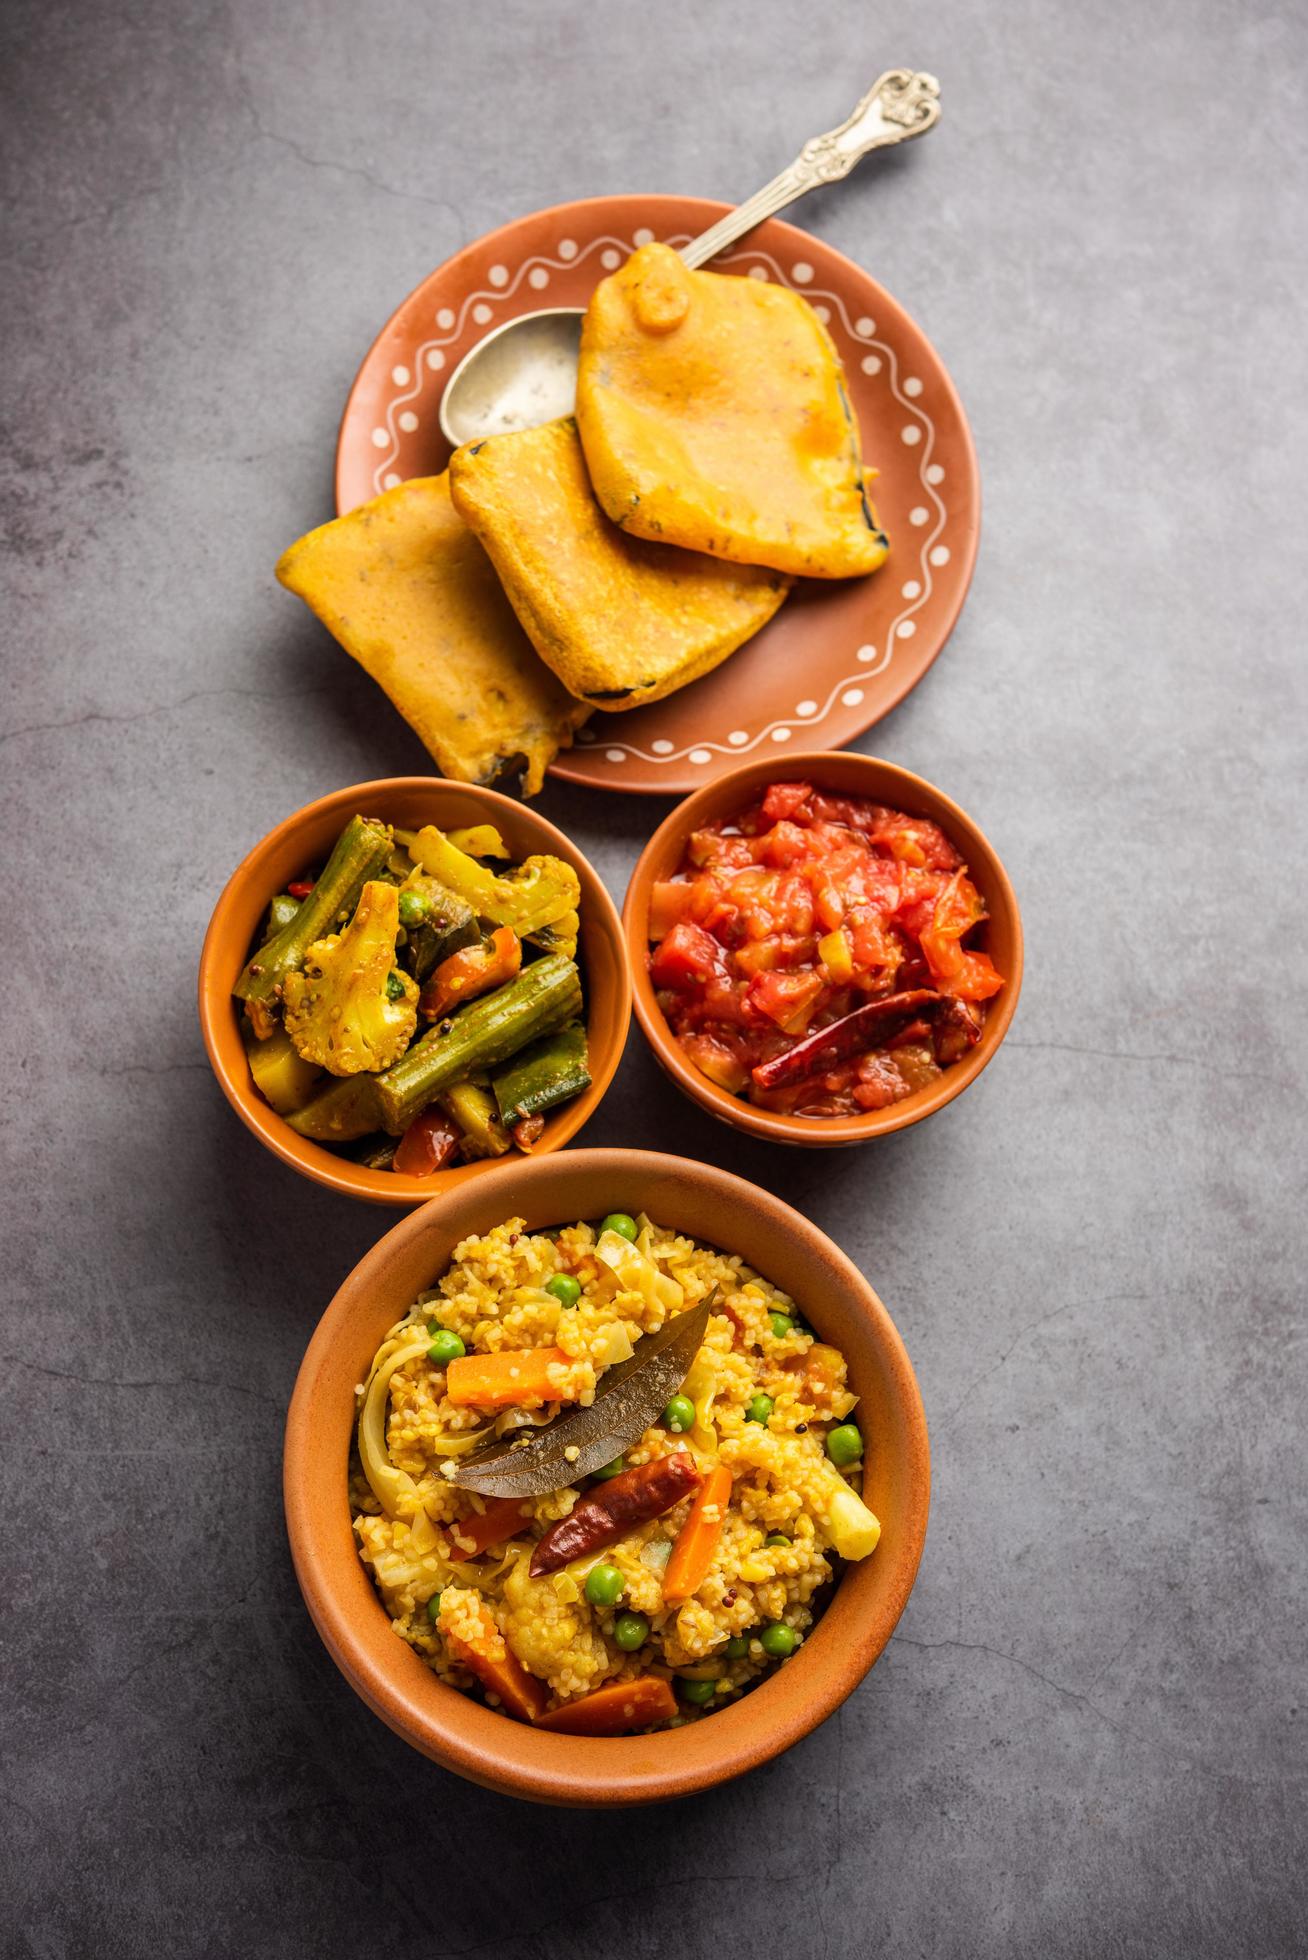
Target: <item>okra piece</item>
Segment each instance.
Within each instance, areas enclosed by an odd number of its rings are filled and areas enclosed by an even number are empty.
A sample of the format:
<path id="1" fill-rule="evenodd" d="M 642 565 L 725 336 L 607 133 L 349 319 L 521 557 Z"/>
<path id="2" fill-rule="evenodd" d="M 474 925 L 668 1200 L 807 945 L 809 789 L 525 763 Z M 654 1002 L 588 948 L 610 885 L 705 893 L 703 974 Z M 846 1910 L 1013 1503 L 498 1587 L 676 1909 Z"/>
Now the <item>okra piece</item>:
<path id="1" fill-rule="evenodd" d="M 311 1140 L 332 1144 L 347 1142 L 366 1136 L 383 1128 L 376 1091 L 378 1077 L 366 1073 L 333 1080 L 331 1085 L 287 1118 L 290 1127 L 298 1134 Z"/>
<path id="2" fill-rule="evenodd" d="M 437 1100 L 445 1113 L 452 1117 L 464 1132 L 464 1155 L 481 1158 L 506 1154 L 512 1146 L 512 1141 L 500 1119 L 494 1096 L 485 1088 L 470 1081 L 453 1085 L 438 1096 Z"/>
<path id="3" fill-rule="evenodd" d="M 513 1125 L 525 1117 L 542 1113 L 574 1097 L 590 1085 L 585 1027 L 579 1022 L 573 1022 L 556 1033 L 540 1039 L 512 1058 L 508 1065 L 493 1076 L 492 1086 L 504 1124 Z"/>
<path id="4" fill-rule="evenodd" d="M 391 830 L 386 824 L 356 816 L 348 822 L 312 892 L 301 903 L 293 919 L 249 959 L 233 990 L 236 997 L 247 1002 L 271 1003 L 280 997 L 280 987 L 286 975 L 301 966 L 312 943 L 335 930 L 340 913 L 352 913 L 365 883 L 379 875 L 391 851 Z"/>
<path id="5" fill-rule="evenodd" d="M 492 1068 L 545 1034 L 551 1033 L 578 1015 L 582 1002 L 580 977 L 575 963 L 561 955 L 551 955 L 531 965 L 504 986 L 471 1003 L 435 1027 L 392 1066 L 374 1078 L 381 1114 L 381 1127 L 398 1136 L 441 1091 L 478 1070 Z"/>

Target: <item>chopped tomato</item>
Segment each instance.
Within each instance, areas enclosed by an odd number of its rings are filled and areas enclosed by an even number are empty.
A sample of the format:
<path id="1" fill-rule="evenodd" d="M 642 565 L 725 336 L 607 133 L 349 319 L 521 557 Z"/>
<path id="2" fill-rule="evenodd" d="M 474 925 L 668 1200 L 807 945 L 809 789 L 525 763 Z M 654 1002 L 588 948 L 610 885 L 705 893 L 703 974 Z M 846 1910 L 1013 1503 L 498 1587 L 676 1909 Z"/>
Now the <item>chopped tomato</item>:
<path id="1" fill-rule="evenodd" d="M 693 883 L 682 881 L 659 881 L 652 886 L 648 931 L 649 938 L 653 941 L 661 940 L 685 916 L 698 888 Z"/>
<path id="2" fill-rule="evenodd" d="M 521 943 L 511 927 L 496 928 L 488 942 L 462 949 L 441 962 L 430 976 L 419 998 L 420 1011 L 429 1019 L 439 1019 L 459 1005 L 511 980 L 520 970 L 522 954 Z"/>
<path id="3" fill-rule="evenodd" d="M 425 1177 L 444 1167 L 451 1161 L 463 1136 L 458 1124 L 434 1106 L 422 1112 L 404 1133 L 394 1153 L 393 1171 L 402 1175 Z"/>
<path id="4" fill-rule="evenodd" d="M 761 814 L 771 824 L 793 816 L 808 801 L 812 794 L 811 784 L 800 782 L 770 784 L 763 801 Z"/>
<path id="5" fill-rule="evenodd" d="M 691 991 L 702 987 L 721 970 L 722 951 L 709 934 L 697 926 L 683 922 L 674 926 L 655 950 L 650 963 L 651 978 L 655 987 Z"/>
<path id="6" fill-rule="evenodd" d="M 812 1009 L 823 990 L 823 977 L 817 972 L 795 973 L 773 971 L 757 974 L 749 987 L 748 1002 L 788 1034 L 799 1033 L 807 1027 Z"/>
<path id="7" fill-rule="evenodd" d="M 1004 984 L 986 953 L 966 943 L 985 917 L 984 905 L 957 851 L 937 824 L 865 799 L 829 795 L 801 782 L 777 783 L 737 815 L 694 831 L 675 877 L 655 885 L 649 913 L 650 972 L 660 1006 L 690 1059 L 718 1084 L 765 1107 L 815 1116 L 851 1113 L 911 1094 L 913 1083 L 960 1058 L 979 1035 L 984 1003 Z"/>
<path id="8" fill-rule="evenodd" d="M 733 1094 L 741 1094 L 749 1084 L 749 1068 L 726 1042 L 718 1037 L 694 1034 L 683 1036 L 681 1046 L 689 1058 L 704 1075 Z"/>

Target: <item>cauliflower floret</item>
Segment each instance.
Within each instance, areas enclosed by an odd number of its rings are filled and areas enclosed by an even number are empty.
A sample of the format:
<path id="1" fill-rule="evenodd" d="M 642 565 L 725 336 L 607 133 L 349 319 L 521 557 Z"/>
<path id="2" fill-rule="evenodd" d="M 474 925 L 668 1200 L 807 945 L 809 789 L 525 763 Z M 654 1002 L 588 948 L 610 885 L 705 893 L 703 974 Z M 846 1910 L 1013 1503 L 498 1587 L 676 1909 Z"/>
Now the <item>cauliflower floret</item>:
<path id="1" fill-rule="evenodd" d="M 285 1028 L 300 1056 L 338 1076 L 380 1071 L 392 1065 L 406 1050 L 416 1030 L 419 988 L 395 966 L 395 944 L 399 925 L 398 888 L 382 880 L 365 883 L 353 917 L 343 932 L 321 939 L 309 947 L 302 970 L 289 973 L 283 986 Z"/>

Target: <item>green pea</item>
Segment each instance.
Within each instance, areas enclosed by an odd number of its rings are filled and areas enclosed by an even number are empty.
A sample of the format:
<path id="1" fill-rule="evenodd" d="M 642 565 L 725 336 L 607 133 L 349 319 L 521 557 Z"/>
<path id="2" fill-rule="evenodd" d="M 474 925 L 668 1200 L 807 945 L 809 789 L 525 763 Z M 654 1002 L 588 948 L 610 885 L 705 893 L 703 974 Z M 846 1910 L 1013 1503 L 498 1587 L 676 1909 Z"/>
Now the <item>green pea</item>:
<path id="1" fill-rule="evenodd" d="M 791 1540 L 788 1535 L 778 1532 L 769 1533 L 765 1540 L 765 1546 L 782 1546 L 791 1544 Z"/>
<path id="2" fill-rule="evenodd" d="M 617 1615 L 614 1625 L 614 1640 L 620 1649 L 627 1652 L 635 1651 L 643 1645 L 648 1636 L 650 1625 L 648 1618 L 644 1614 L 628 1611 Z"/>
<path id="3" fill-rule="evenodd" d="M 638 1228 L 635 1221 L 629 1214 L 613 1213 L 605 1216 L 601 1223 L 600 1230 L 601 1234 L 608 1231 L 614 1232 L 630 1242 L 634 1242 L 638 1235 Z"/>
<path id="4" fill-rule="evenodd" d="M 593 1472 L 592 1475 L 595 1480 L 607 1480 L 620 1474 L 625 1468 L 625 1456 L 619 1455 L 608 1464 Z"/>
<path id="5" fill-rule="evenodd" d="M 676 1394 L 667 1404 L 663 1413 L 663 1421 L 665 1426 L 674 1433 L 683 1433 L 693 1428 L 696 1420 L 696 1410 L 692 1399 L 683 1394 Z"/>
<path id="6" fill-rule="evenodd" d="M 769 1316 L 771 1330 L 773 1337 L 779 1340 L 784 1339 L 793 1331 L 794 1323 L 790 1316 L 780 1311 L 772 1311 Z"/>
<path id="7" fill-rule="evenodd" d="M 688 1679 L 679 1679 L 677 1685 L 679 1695 L 684 1701 L 693 1706 L 703 1706 L 713 1699 L 716 1691 L 716 1683 L 712 1680 Z"/>
<path id="8" fill-rule="evenodd" d="M 387 975 L 385 989 L 387 1000 L 393 1002 L 402 998 L 406 992 L 404 975 L 393 969 Z"/>
<path id="9" fill-rule="evenodd" d="M 857 1425 L 849 1423 L 838 1426 L 830 1431 L 826 1439 L 826 1452 L 831 1462 L 839 1468 L 846 1468 L 858 1461 L 863 1453 L 863 1440 Z"/>
<path id="10" fill-rule="evenodd" d="M 435 1334 L 428 1351 L 428 1358 L 437 1365 L 444 1366 L 467 1353 L 461 1337 L 451 1331 L 441 1328 Z"/>
<path id="11" fill-rule="evenodd" d="M 765 1394 L 760 1393 L 752 1397 L 746 1408 L 746 1420 L 766 1426 L 773 1411 L 774 1404 L 772 1398 Z"/>
<path id="12" fill-rule="evenodd" d="M 574 1308 L 581 1294 L 580 1284 L 573 1276 L 559 1273 L 552 1276 L 546 1283 L 545 1290 L 554 1296 L 564 1308 Z"/>
<path id="13" fill-rule="evenodd" d="M 729 1639 L 725 1649 L 726 1657 L 731 1660 L 739 1660 L 747 1657 L 749 1649 L 749 1641 L 746 1636 L 738 1635 Z"/>
<path id="14" fill-rule="evenodd" d="M 793 1629 L 783 1623 L 771 1623 L 763 1628 L 759 1636 L 761 1646 L 768 1657 L 775 1659 L 785 1659 L 793 1653 L 798 1643 L 798 1638 Z"/>
<path id="15" fill-rule="evenodd" d="M 434 1625 L 438 1619 L 442 1593 L 438 1591 L 429 1598 L 426 1607 L 428 1621 Z"/>
<path id="16" fill-rule="evenodd" d="M 620 1570 L 611 1564 L 601 1563 L 592 1568 L 585 1581 L 585 1596 L 591 1604 L 598 1607 L 609 1607 L 615 1605 L 621 1597 L 626 1585 Z"/>
<path id="17" fill-rule="evenodd" d="M 400 893 L 398 903 L 398 911 L 400 923 L 407 928 L 415 927 L 426 919 L 429 909 L 427 900 L 415 890 L 405 890 Z"/>

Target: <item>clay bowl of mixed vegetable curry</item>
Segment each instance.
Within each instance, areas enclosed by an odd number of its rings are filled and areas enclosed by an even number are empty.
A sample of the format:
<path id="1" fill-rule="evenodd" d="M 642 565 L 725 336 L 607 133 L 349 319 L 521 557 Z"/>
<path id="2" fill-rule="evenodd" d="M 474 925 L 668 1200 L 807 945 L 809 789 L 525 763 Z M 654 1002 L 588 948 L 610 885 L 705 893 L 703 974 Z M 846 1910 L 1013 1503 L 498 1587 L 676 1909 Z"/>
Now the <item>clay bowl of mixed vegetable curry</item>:
<path id="1" fill-rule="evenodd" d="M 474 1781 L 530 1800 L 571 1805 L 638 1804 L 701 1791 L 773 1758 L 829 1716 L 867 1673 L 887 1642 L 912 1588 L 928 1521 L 929 1465 L 925 1418 L 911 1365 L 889 1315 L 859 1271 L 816 1227 L 772 1196 L 719 1169 L 645 1151 L 585 1150 L 512 1160 L 495 1178 L 461 1184 L 395 1227 L 366 1255 L 330 1304 L 309 1345 L 288 1411 L 283 1484 L 290 1545 L 306 1604 L 331 1654 L 360 1697 L 417 1750 Z"/>
<path id="2" fill-rule="evenodd" d="M 381 780 L 338 791 L 293 814 L 255 848 L 232 876 L 215 909 L 201 958 L 198 1005 L 208 1054 L 221 1087 L 240 1118 L 284 1162 L 332 1189 L 376 1202 L 409 1206 L 478 1178 L 514 1157 L 557 1150 L 577 1132 L 598 1104 L 620 1061 L 629 1021 L 630 985 L 620 921 L 598 875 L 564 835 L 536 813 L 491 790 L 416 776 Z"/>
<path id="3" fill-rule="evenodd" d="M 807 1147 L 850 1144 L 907 1127 L 942 1108 L 974 1081 L 1000 1046 L 1016 1006 L 1022 974 L 1022 934 L 1017 901 L 998 855 L 974 822 L 943 793 L 906 769 L 858 754 L 822 752 L 749 762 L 684 800 L 653 835 L 633 873 L 624 908 L 636 1014 L 659 1062 L 685 1092 L 710 1113 L 754 1135 Z"/>

